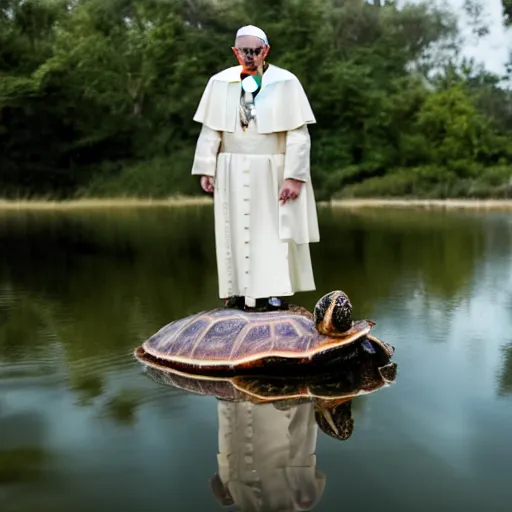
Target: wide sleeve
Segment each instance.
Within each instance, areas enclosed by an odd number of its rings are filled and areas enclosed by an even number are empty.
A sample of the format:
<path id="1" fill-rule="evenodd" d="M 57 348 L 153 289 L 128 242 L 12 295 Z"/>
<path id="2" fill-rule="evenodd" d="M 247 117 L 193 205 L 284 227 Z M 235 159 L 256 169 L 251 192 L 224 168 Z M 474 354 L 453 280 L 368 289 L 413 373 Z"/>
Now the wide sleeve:
<path id="1" fill-rule="evenodd" d="M 216 173 L 216 169 L 217 157 L 221 140 L 221 133 L 208 127 L 203 125 L 197 141 L 192 169 L 192 175 L 205 175 L 214 177 Z"/>
<path id="2" fill-rule="evenodd" d="M 311 138 L 306 124 L 296 129 L 286 132 L 286 145 L 285 156 L 284 179 L 295 179 L 304 182 L 310 181 L 310 158 Z"/>
<path id="3" fill-rule="evenodd" d="M 310 152 L 311 140 L 306 124 L 286 133 L 286 148 L 284 168 L 284 179 L 294 179 L 304 182 L 299 195 L 295 200 L 289 201 L 283 205 L 279 203 L 279 230 L 280 240 L 284 242 L 292 241 L 297 245 L 319 241 L 319 231 L 315 199 L 310 170 Z"/>

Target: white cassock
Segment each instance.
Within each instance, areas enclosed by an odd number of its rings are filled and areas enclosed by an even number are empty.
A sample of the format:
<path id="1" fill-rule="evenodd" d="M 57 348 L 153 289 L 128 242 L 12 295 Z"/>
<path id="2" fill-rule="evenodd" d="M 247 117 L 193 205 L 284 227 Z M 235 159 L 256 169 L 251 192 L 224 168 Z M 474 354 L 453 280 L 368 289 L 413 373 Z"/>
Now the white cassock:
<path id="1" fill-rule="evenodd" d="M 303 510 L 310 510 L 318 503 L 324 492 L 326 481 L 325 475 L 316 469 L 316 446 L 318 429 L 315 420 L 313 403 L 302 404 L 283 411 L 276 409 L 273 404 L 254 405 L 247 402 L 232 402 L 218 401 L 219 436 L 218 473 L 221 483 L 238 509 L 244 512 L 292 512 Z"/>
<path id="2" fill-rule="evenodd" d="M 193 175 L 215 176 L 214 205 L 216 251 L 219 282 L 219 297 L 224 298 L 237 295 L 255 299 L 276 296 L 292 296 L 295 292 L 315 290 L 315 285 L 308 243 L 319 242 L 319 232 L 315 200 L 310 173 L 310 151 L 311 143 L 307 125 L 316 122 L 307 97 L 298 79 L 292 73 L 270 64 L 263 76 L 262 86 L 255 100 L 256 117 L 244 132 L 240 124 L 241 66 L 235 66 L 219 73 L 210 79 L 201 99 L 194 120 L 203 124 L 198 140 L 192 170 Z M 299 197 L 282 206 L 279 201 L 279 193 L 283 179 L 293 178 L 304 182 Z"/>

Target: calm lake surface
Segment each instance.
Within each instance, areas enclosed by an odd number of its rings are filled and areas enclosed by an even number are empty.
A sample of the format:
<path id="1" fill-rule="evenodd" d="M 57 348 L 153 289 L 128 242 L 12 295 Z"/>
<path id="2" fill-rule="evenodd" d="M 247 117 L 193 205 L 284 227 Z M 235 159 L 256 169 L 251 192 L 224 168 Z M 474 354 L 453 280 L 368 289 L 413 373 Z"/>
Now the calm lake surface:
<path id="1" fill-rule="evenodd" d="M 0 212 L 0 510 L 5 511 L 214 511 L 222 509 L 209 484 L 218 470 L 218 402 L 214 397 L 194 395 L 154 382 L 131 356 L 133 348 L 170 321 L 200 310 L 219 307 L 211 207 L 196 207 L 54 212 Z M 319 296 L 338 288 L 350 294 L 355 317 L 375 320 L 374 334 L 395 347 L 398 376 L 394 385 L 353 401 L 354 432 L 347 441 L 338 441 L 319 431 L 316 446 L 316 470 L 325 476 L 325 487 L 313 509 L 317 511 L 485 511 L 510 511 L 512 499 L 512 214 L 388 209 L 363 210 L 319 209 L 322 241 L 311 248 L 318 291 L 295 296 L 295 302 L 312 309 Z"/>

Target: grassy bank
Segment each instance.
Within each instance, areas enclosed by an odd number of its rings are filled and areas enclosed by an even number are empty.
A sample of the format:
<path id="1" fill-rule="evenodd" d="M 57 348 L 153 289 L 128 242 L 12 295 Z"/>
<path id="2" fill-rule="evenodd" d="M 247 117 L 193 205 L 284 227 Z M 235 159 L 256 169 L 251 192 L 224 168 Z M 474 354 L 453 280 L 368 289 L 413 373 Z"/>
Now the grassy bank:
<path id="1" fill-rule="evenodd" d="M 340 172 L 341 182 L 330 184 L 337 190 L 333 195 L 334 199 L 349 198 L 364 198 L 372 197 L 404 199 L 402 198 L 421 199 L 512 199 L 512 165 L 500 165 L 487 167 L 470 161 L 463 161 L 457 165 L 453 164 L 446 166 L 421 166 L 408 168 L 390 169 L 384 174 L 371 176 L 357 181 L 344 170 Z"/>
<path id="2" fill-rule="evenodd" d="M 87 198 L 63 200 L 58 201 L 50 199 L 46 200 L 42 199 L 30 200 L 18 200 L 0 199 L 0 210 L 41 210 L 64 209 L 70 210 L 87 209 L 133 208 L 134 207 L 169 207 L 203 205 L 212 204 L 212 199 L 208 197 L 182 196 L 159 199 L 130 197 L 96 198 Z"/>
<path id="3" fill-rule="evenodd" d="M 138 208 L 199 206 L 213 204 L 210 197 L 172 197 L 165 199 L 124 198 L 89 198 L 57 201 L 51 200 L 0 200 L 0 211 L 33 210 L 49 210 L 123 209 Z M 329 201 L 318 201 L 318 207 L 327 207 L 352 209 L 369 208 L 434 208 L 457 209 L 508 210 L 512 211 L 512 199 L 422 199 L 378 198 L 358 198 L 356 199 L 337 199 Z"/>
<path id="4" fill-rule="evenodd" d="M 377 207 L 464 208 L 493 209 L 512 209 L 512 166 L 502 166 L 483 168 L 476 165 L 472 166 L 466 162 L 456 173 L 453 168 L 426 166 L 406 169 L 390 170 L 385 175 L 368 177 L 361 180 L 360 176 L 351 174 L 350 169 L 334 172 L 327 177 L 320 172 L 318 176 L 313 174 L 315 193 L 319 205 L 349 208 Z M 108 209 L 204 205 L 212 203 L 212 198 L 201 191 L 198 178 L 190 175 L 190 168 L 177 162 L 175 171 L 169 173 L 170 163 L 164 164 L 158 159 L 154 159 L 143 165 L 125 166 L 118 175 L 106 173 L 78 191 L 73 197 L 62 199 L 51 197 L 0 199 L 0 210 Z"/>
<path id="5" fill-rule="evenodd" d="M 499 210 L 512 210 L 512 199 L 420 199 L 378 198 L 369 198 L 365 199 L 361 198 L 359 199 L 345 199 L 331 201 L 329 205 L 333 207 L 352 208 L 388 207 L 401 208 L 409 208 L 413 207 L 420 208 L 468 209 Z"/>

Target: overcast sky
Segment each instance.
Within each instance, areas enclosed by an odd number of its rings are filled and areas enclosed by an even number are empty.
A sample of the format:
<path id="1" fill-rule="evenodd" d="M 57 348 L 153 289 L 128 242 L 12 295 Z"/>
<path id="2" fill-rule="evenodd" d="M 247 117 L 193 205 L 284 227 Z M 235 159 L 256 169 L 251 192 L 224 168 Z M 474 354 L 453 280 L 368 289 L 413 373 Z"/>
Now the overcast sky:
<path id="1" fill-rule="evenodd" d="M 501 4 L 501 0 L 482 0 L 482 3 L 485 7 L 485 17 L 491 32 L 487 37 L 483 38 L 476 44 L 470 33 L 467 23 L 467 18 L 462 10 L 463 0 L 434 0 L 434 3 L 441 3 L 445 2 L 454 8 L 460 14 L 461 18 L 460 26 L 463 30 L 463 34 L 467 35 L 468 41 L 464 50 L 464 54 L 469 57 L 473 57 L 478 61 L 484 63 L 486 68 L 490 71 L 501 73 L 504 71 L 504 65 L 508 58 L 509 51 L 512 51 L 512 29 L 505 30 L 502 23 Z M 400 0 L 403 4 L 405 0 Z M 410 2 L 416 0 L 406 0 Z"/>

